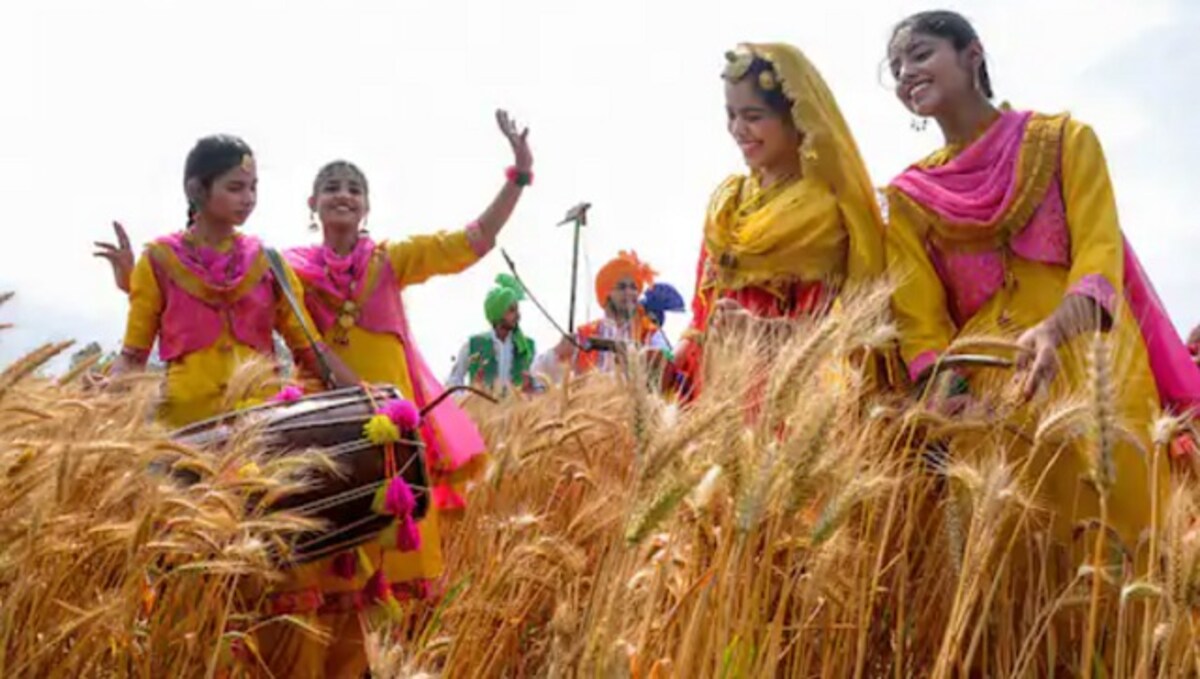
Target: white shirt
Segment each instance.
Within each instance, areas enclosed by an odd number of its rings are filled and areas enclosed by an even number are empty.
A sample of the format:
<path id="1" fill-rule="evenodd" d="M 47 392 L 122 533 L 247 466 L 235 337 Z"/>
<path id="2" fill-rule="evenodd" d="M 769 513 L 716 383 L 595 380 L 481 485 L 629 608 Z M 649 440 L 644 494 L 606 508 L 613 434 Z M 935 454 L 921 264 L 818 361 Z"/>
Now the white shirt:
<path id="1" fill-rule="evenodd" d="M 511 331 L 502 341 L 493 329 L 491 336 L 498 367 L 497 372 L 497 384 L 492 387 L 496 391 L 507 391 L 512 385 L 511 375 L 514 358 L 515 347 Z M 462 347 L 456 359 L 450 376 L 447 382 L 447 386 L 464 386 L 470 381 L 467 372 L 471 362 L 470 345 L 470 339 Z"/>

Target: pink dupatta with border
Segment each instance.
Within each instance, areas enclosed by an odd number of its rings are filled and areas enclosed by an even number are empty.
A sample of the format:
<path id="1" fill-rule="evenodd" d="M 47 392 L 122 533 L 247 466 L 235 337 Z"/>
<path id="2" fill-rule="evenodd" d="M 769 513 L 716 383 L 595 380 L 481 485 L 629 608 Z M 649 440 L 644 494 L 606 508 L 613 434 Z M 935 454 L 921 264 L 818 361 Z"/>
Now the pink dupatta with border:
<path id="1" fill-rule="evenodd" d="M 910 167 L 892 182 L 892 186 L 946 221 L 968 229 L 986 229 L 995 224 L 1010 206 L 1016 194 L 1018 160 L 1024 135 L 1032 113 L 1006 110 L 984 135 L 947 164 L 933 168 Z M 1178 412 L 1200 410 L 1200 370 L 1192 360 L 1128 240 L 1123 237 L 1124 263 L 1124 298 L 1140 329 L 1162 405 Z"/>

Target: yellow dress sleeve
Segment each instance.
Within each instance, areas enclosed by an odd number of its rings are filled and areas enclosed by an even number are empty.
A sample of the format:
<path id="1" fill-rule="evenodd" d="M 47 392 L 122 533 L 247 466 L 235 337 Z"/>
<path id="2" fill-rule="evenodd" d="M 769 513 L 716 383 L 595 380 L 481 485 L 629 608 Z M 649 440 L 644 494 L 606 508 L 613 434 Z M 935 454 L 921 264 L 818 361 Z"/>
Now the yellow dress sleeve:
<path id="1" fill-rule="evenodd" d="M 402 287 L 421 283 L 436 275 L 459 273 L 478 261 L 479 257 L 472 248 L 466 230 L 452 232 L 440 232 L 435 234 L 414 236 L 402 241 L 388 244 L 387 254 L 396 277 L 397 284 Z"/>
<path id="2" fill-rule="evenodd" d="M 1115 303 L 1122 294 L 1124 263 L 1124 243 L 1118 220 L 1114 194 L 1102 148 L 1093 130 L 1087 125 L 1072 120 L 1067 123 L 1063 141 L 1062 172 L 1062 192 L 1071 244 L 1071 266 L 1067 283 L 1068 294 L 1080 294 L 1090 297 L 1112 315 Z"/>
<path id="3" fill-rule="evenodd" d="M 129 306 L 124 342 L 126 348 L 141 351 L 150 351 L 159 332 L 161 314 L 164 307 L 164 301 L 148 253 L 143 253 L 139 258 L 132 272 L 130 281 Z"/>
<path id="4" fill-rule="evenodd" d="M 312 338 L 319 340 L 320 336 L 315 327 L 308 312 L 303 306 L 304 293 L 302 283 L 289 264 L 283 263 L 288 281 L 300 307 L 300 314 L 298 318 L 284 294 L 280 294 L 275 304 L 275 328 L 279 333 L 290 350 L 294 352 L 305 349 L 310 348 L 309 340 L 304 331 L 306 327 Z"/>
<path id="5" fill-rule="evenodd" d="M 892 308 L 898 324 L 901 354 L 908 368 L 909 376 L 914 380 L 932 364 L 953 339 L 956 329 L 949 315 L 945 289 L 928 255 L 925 245 L 926 229 L 910 212 L 903 202 L 892 197 L 889 211 L 890 223 L 886 230 L 885 242 L 887 269 L 895 286 L 892 298 Z"/>

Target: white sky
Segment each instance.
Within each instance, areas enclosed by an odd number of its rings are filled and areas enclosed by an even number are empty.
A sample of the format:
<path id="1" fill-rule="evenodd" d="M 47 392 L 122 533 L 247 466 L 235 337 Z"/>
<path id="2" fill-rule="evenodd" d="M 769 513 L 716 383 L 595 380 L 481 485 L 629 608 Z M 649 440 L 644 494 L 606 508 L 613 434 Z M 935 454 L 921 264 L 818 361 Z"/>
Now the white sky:
<path id="1" fill-rule="evenodd" d="M 66 1 L 0 3 L 0 197 L 7 232 L 0 253 L 0 290 L 15 289 L 20 297 L 0 310 L 0 319 L 19 326 L 0 335 L 0 365 L 51 338 L 119 344 L 126 307 L 104 262 L 91 259 L 91 240 L 110 237 L 109 221 L 123 220 L 137 244 L 182 226 L 185 207 L 180 184 L 184 156 L 196 138 L 216 131 L 240 134 L 255 148 L 260 175 L 259 207 L 245 228 L 273 245 L 286 246 L 311 241 L 305 202 L 313 174 L 325 161 L 342 156 L 361 164 L 372 183 L 372 234 L 392 238 L 465 224 L 476 216 L 497 190 L 511 155 L 491 116 L 502 105 L 531 126 L 537 179 L 500 239 L 535 292 L 565 323 L 570 271 L 570 231 L 554 226 L 568 207 L 583 199 L 595 204 L 585 239 L 588 275 L 580 281 L 581 300 L 591 301 L 591 273 L 620 248 L 633 248 L 689 297 L 708 194 L 724 176 L 741 168 L 739 154 L 725 132 L 720 72 L 723 52 L 740 41 L 787 41 L 806 51 L 833 87 L 878 185 L 940 143 L 934 126 L 920 134 L 879 76 L 890 27 L 909 12 L 934 6 L 910 1 L 758 2 L 544 1 L 335 2 L 110 0 Z M 1197 134 L 1200 10 L 1194 0 L 981 0 L 943 3 L 972 17 L 985 42 L 997 95 L 1019 107 L 1069 111 L 1095 126 L 1106 148 L 1125 227 L 1183 333 L 1200 318 L 1195 257 L 1200 241 L 1188 200 L 1200 187 L 1200 139 Z M 464 338 L 485 328 L 481 300 L 504 262 L 494 253 L 470 271 L 407 290 L 406 299 L 421 347 L 443 375 Z M 543 348 L 555 340 L 549 325 L 528 305 L 524 326 Z"/>

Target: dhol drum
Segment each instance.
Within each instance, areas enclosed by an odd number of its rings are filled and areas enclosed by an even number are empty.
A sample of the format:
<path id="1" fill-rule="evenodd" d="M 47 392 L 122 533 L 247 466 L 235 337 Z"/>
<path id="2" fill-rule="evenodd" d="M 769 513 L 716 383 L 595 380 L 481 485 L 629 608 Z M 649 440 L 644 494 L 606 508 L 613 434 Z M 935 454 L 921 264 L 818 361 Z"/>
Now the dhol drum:
<path id="1" fill-rule="evenodd" d="M 173 432 L 172 439 L 200 450 L 218 448 L 226 443 L 238 427 L 261 426 L 269 455 L 287 455 L 318 448 L 336 464 L 337 471 L 313 468 L 310 489 L 281 498 L 272 508 L 288 510 L 322 520 L 326 529 L 298 535 L 293 541 L 292 561 L 302 563 L 371 541 L 395 520 L 392 516 L 378 514 L 371 509 L 377 490 L 387 482 L 386 447 L 370 443 L 364 436 L 364 426 L 375 413 L 375 405 L 404 396 L 393 386 L 372 386 L 370 395 L 361 387 L 319 393 L 288 402 L 266 404 L 222 415 Z M 411 487 L 416 500 L 415 518 L 423 518 L 429 507 L 429 484 L 424 459 L 424 445 L 416 432 L 402 432 L 402 441 L 392 446 L 394 467 Z M 175 475 L 187 484 L 200 480 L 193 473 L 176 471 Z"/>

